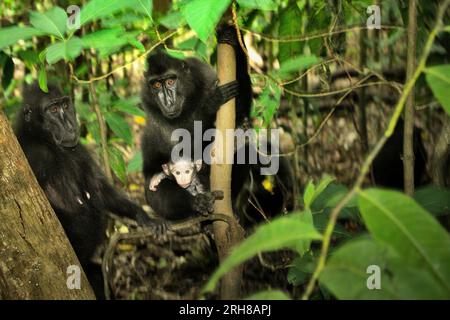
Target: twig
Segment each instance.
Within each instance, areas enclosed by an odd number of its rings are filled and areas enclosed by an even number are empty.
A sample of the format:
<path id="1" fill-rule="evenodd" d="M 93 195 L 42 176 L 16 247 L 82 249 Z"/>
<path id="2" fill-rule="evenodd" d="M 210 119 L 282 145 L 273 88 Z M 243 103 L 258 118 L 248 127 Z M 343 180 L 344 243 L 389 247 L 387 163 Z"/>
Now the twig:
<path id="1" fill-rule="evenodd" d="M 71 75 L 73 79 L 77 82 L 81 84 L 89 84 L 93 82 L 101 80 L 106 78 L 112 74 L 127 67 L 131 65 L 138 60 L 145 57 L 151 52 L 158 46 L 162 43 L 163 43 L 168 39 L 178 33 L 178 30 L 170 32 L 163 37 L 161 38 L 145 52 L 137 57 L 133 60 L 123 65 L 118 67 L 111 71 L 103 75 L 91 78 L 87 80 L 78 79 L 73 73 L 73 71 Z"/>
<path id="2" fill-rule="evenodd" d="M 314 35 L 308 35 L 300 37 L 286 37 L 278 38 L 270 36 L 255 32 L 251 30 L 241 27 L 240 29 L 253 35 L 258 36 L 265 40 L 275 42 L 295 42 L 306 41 L 319 38 L 327 37 L 338 34 L 353 31 L 357 31 L 363 29 L 369 29 L 365 26 L 353 26 L 355 27 L 343 28 L 345 29 L 335 30 L 330 32 L 328 31 Z M 380 27 L 383 29 L 405 29 L 401 26 L 390 26 L 384 25 Z"/>

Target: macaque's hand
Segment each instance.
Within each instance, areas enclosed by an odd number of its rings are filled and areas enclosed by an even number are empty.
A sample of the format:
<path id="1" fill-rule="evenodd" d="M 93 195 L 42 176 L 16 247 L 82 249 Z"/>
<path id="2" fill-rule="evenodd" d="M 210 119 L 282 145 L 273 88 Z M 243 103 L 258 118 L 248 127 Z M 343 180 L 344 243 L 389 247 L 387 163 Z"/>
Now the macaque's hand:
<path id="1" fill-rule="evenodd" d="M 152 191 L 156 191 L 157 189 L 157 187 L 165 176 L 164 174 L 160 173 L 156 174 L 154 174 L 151 179 L 149 185 L 149 190 Z"/>
<path id="2" fill-rule="evenodd" d="M 222 200 L 224 196 L 222 191 L 215 191 L 211 192 L 206 192 L 196 195 L 194 199 L 194 210 L 199 213 L 205 216 L 209 214 L 214 212 L 214 202 L 217 200 Z"/>

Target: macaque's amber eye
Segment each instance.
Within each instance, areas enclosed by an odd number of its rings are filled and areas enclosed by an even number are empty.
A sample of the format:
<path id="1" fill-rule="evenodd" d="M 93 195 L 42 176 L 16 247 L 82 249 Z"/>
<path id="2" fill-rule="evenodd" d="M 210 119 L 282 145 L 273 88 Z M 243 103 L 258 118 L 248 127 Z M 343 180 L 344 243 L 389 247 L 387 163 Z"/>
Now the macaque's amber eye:
<path id="1" fill-rule="evenodd" d="M 160 89 L 161 87 L 161 83 L 157 81 L 153 83 L 152 86 L 154 89 Z"/>
<path id="2" fill-rule="evenodd" d="M 176 175 L 180 175 L 180 171 L 178 171 L 177 170 Z"/>
<path id="3" fill-rule="evenodd" d="M 185 173 L 188 174 L 191 172 L 188 170 L 186 170 Z"/>
<path id="4" fill-rule="evenodd" d="M 175 82 L 175 80 L 171 78 L 170 78 L 166 80 L 166 85 L 169 86 L 173 86 Z"/>

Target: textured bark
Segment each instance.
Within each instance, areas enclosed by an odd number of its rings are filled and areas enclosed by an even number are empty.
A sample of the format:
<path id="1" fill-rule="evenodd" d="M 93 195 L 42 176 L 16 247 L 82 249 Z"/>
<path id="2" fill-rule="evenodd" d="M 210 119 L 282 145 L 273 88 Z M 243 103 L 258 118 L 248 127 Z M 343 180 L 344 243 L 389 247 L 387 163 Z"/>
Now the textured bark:
<path id="1" fill-rule="evenodd" d="M 220 262 L 223 262 L 228 255 L 232 247 L 241 241 L 242 237 L 242 230 L 239 226 L 234 216 L 232 207 L 231 196 L 231 182 L 232 166 L 229 161 L 222 161 L 226 163 L 217 163 L 212 165 L 211 170 L 211 190 L 222 190 L 224 193 L 224 199 L 215 201 L 215 213 L 220 213 L 229 216 L 232 222 L 230 225 L 224 222 L 218 221 L 214 223 L 215 242 L 218 249 Z M 216 123 L 217 131 L 221 133 L 224 140 L 223 148 L 219 148 L 215 144 L 213 152 L 213 158 L 226 159 L 233 159 L 234 148 L 232 144 L 235 138 L 226 140 L 226 129 L 235 129 L 235 99 L 233 99 L 222 105 L 217 114 Z M 235 53 L 233 47 L 227 44 L 219 44 L 217 52 L 218 66 L 218 77 L 221 85 L 236 80 L 236 68 Z M 220 292 L 221 299 L 237 299 L 240 295 L 242 272 L 242 267 L 237 267 L 224 276 L 221 281 Z"/>
<path id="2" fill-rule="evenodd" d="M 67 267 L 73 265 L 81 266 L 57 218 L 43 192 L 39 186 L 18 143 L 6 118 L 0 109 L 0 260 L 0 299 L 95 299 L 92 290 L 81 268 L 81 289 L 67 289 Z"/>

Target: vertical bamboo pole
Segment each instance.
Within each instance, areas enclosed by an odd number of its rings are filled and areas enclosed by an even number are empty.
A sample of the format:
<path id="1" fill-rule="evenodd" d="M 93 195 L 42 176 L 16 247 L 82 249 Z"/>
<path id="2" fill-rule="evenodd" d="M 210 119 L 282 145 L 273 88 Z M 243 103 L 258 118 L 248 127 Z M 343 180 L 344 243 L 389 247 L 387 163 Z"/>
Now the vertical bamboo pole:
<path id="1" fill-rule="evenodd" d="M 218 144 L 214 146 L 212 155 L 213 161 L 211 168 L 211 190 L 222 190 L 224 195 L 223 200 L 216 200 L 214 209 L 216 213 L 224 214 L 230 217 L 234 222 L 232 226 L 220 221 L 214 222 L 214 228 L 215 240 L 219 255 L 220 262 L 224 261 L 233 246 L 240 242 L 242 238 L 242 232 L 237 223 L 234 217 L 231 199 L 231 187 L 232 165 L 228 160 L 233 159 L 234 149 L 233 144 L 234 140 L 234 136 L 227 137 L 226 130 L 235 128 L 235 99 L 232 99 L 220 107 L 217 114 L 216 121 L 216 126 L 219 136 L 223 137 L 223 141 L 222 145 Z M 220 84 L 224 84 L 236 80 L 236 61 L 234 48 L 227 44 L 219 44 L 217 49 L 218 71 L 217 71 Z M 242 267 L 237 267 L 225 275 L 222 279 L 220 289 L 220 295 L 221 299 L 236 299 L 240 297 L 240 292 L 242 273 Z M 214 163 L 214 159 L 219 159 L 220 163 Z"/>

